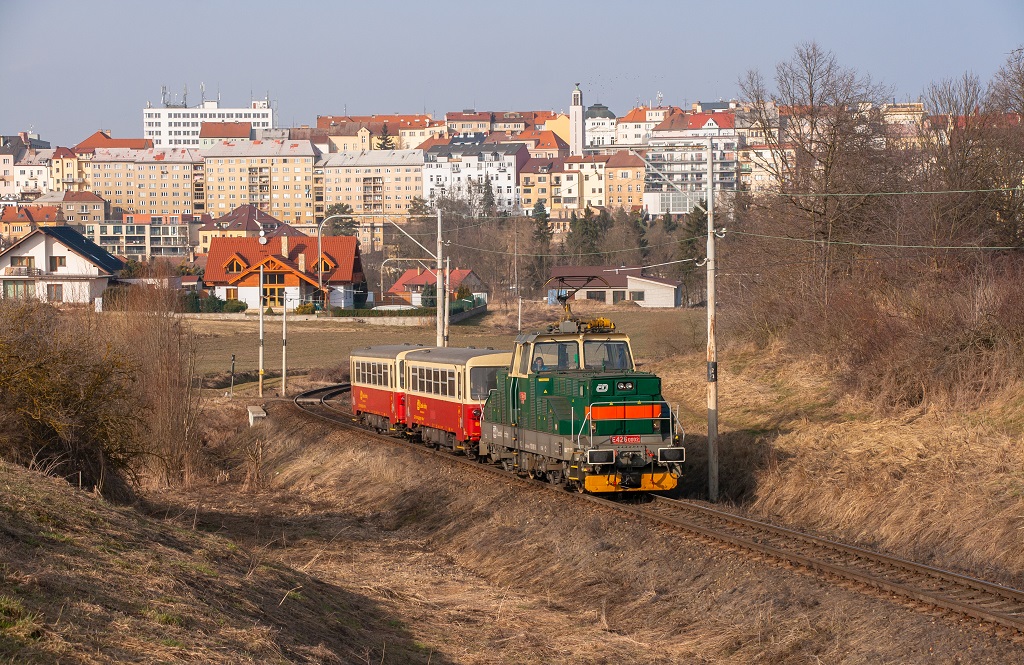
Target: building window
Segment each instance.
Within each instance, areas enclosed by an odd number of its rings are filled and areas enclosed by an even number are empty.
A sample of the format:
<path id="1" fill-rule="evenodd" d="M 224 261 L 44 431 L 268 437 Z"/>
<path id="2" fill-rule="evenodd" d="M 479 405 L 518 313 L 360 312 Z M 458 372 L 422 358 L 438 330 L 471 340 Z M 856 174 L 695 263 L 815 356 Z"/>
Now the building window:
<path id="1" fill-rule="evenodd" d="M 47 302 L 63 302 L 63 284 L 47 284 Z"/>
<path id="2" fill-rule="evenodd" d="M 49 272 L 56 272 L 59 268 L 66 267 L 66 256 L 49 256 Z"/>
<path id="3" fill-rule="evenodd" d="M 242 271 L 243 267 L 241 263 L 236 259 L 232 259 L 228 265 L 226 269 L 228 273 L 238 273 Z"/>
<path id="4" fill-rule="evenodd" d="M 606 291 L 586 291 L 586 299 L 589 300 L 601 302 L 606 302 Z"/>
<path id="5" fill-rule="evenodd" d="M 645 297 L 645 291 L 630 291 L 630 301 L 644 301 Z"/>

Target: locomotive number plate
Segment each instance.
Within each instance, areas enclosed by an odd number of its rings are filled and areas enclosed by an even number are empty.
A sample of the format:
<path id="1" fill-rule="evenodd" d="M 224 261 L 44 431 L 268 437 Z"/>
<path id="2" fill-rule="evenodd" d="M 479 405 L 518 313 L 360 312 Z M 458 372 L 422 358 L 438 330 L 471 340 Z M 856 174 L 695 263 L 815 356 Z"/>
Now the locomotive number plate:
<path id="1" fill-rule="evenodd" d="M 628 444 L 641 443 L 641 435 L 612 435 L 611 438 L 611 444 Z"/>

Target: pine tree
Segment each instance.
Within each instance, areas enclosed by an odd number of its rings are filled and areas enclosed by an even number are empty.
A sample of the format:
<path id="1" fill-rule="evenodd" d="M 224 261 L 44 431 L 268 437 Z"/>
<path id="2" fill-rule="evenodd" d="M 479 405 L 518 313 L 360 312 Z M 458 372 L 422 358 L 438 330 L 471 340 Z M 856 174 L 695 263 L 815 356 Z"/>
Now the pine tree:
<path id="1" fill-rule="evenodd" d="M 386 122 L 382 125 L 380 134 L 378 137 L 378 150 L 395 150 L 396 146 L 394 138 L 389 132 L 387 123 Z"/>
<path id="2" fill-rule="evenodd" d="M 325 225 L 322 232 L 326 236 L 355 236 L 358 232 L 358 224 L 353 218 L 348 216 L 353 214 L 352 207 L 346 203 L 337 203 L 328 207 L 325 212 L 325 219 L 335 215 L 343 215 L 332 220 Z"/>
<path id="3" fill-rule="evenodd" d="M 485 174 L 482 189 L 481 207 L 483 216 L 488 217 L 492 217 L 496 216 L 497 208 L 496 208 L 494 192 L 489 174 Z"/>

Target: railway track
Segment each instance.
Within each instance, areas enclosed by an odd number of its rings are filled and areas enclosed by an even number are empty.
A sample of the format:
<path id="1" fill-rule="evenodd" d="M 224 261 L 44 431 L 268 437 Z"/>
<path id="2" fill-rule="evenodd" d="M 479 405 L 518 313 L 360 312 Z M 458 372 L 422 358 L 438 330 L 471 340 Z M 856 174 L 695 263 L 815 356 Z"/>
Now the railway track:
<path id="1" fill-rule="evenodd" d="M 379 437 L 393 445 L 402 445 L 472 467 L 477 472 L 496 475 L 507 481 L 518 481 L 534 489 L 556 491 L 564 498 L 591 502 L 603 509 L 629 514 L 641 520 L 653 521 L 667 528 L 683 531 L 706 539 L 756 553 L 770 559 L 813 571 L 820 575 L 854 582 L 886 594 L 891 594 L 958 615 L 969 617 L 1010 632 L 1018 642 L 1024 639 L 1024 591 L 997 584 L 747 518 L 695 502 L 654 497 L 650 503 L 638 504 L 607 500 L 595 496 L 569 493 L 558 487 L 521 478 L 513 473 L 406 441 L 373 433 L 355 424 L 350 412 L 329 403 L 331 399 L 348 391 L 348 383 L 302 393 L 294 399 L 295 405 L 303 411 L 347 428 L 356 429 L 372 437 Z"/>

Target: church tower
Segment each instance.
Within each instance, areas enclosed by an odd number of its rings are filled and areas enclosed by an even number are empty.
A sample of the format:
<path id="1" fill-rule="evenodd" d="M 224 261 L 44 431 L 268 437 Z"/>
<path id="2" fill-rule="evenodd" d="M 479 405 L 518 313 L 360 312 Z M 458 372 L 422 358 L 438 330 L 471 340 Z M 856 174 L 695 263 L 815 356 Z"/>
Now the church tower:
<path id="1" fill-rule="evenodd" d="M 572 99 L 569 114 L 570 156 L 582 156 L 585 143 L 585 127 L 584 110 L 581 93 L 578 82 L 576 86 L 572 93 Z"/>

